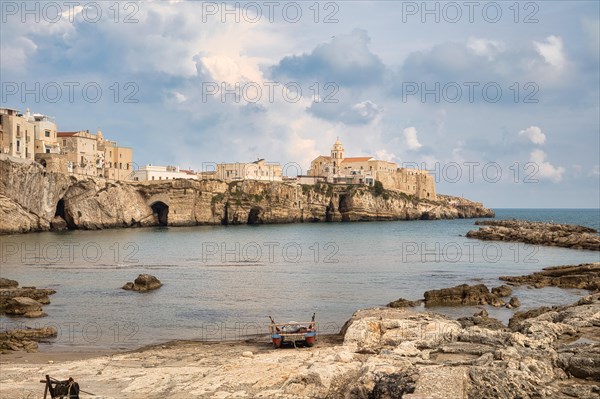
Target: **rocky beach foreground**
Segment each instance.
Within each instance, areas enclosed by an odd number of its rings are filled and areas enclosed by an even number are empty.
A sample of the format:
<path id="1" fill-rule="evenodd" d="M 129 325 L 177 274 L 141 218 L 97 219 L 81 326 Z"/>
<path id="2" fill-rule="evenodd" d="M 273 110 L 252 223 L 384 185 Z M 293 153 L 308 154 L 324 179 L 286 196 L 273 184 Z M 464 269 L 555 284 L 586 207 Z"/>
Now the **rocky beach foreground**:
<path id="1" fill-rule="evenodd" d="M 88 358 L 84 360 L 51 360 L 52 354 L 13 352 L 1 356 L 0 396 L 15 398 L 42 397 L 43 385 L 38 382 L 46 373 L 59 379 L 75 378 L 82 389 L 103 398 L 361 398 L 367 399 L 400 398 L 410 399 L 439 398 L 465 399 L 504 398 L 598 398 L 600 394 L 600 293 L 596 292 L 570 305 L 535 309 L 516 313 L 507 325 L 489 317 L 484 309 L 473 316 L 456 320 L 434 312 L 416 312 L 406 308 L 374 308 L 357 311 L 345 325 L 339 335 L 321 336 L 314 348 L 273 349 L 267 337 L 240 342 L 174 342 L 130 352 Z M 430 291 L 425 298 L 456 302 L 459 295 L 467 303 L 488 303 L 510 294 L 509 286 L 501 286 L 489 291 L 478 286 L 460 286 L 449 289 Z M 590 268 L 580 264 L 583 274 Z M 591 271 L 589 277 L 598 280 Z"/>

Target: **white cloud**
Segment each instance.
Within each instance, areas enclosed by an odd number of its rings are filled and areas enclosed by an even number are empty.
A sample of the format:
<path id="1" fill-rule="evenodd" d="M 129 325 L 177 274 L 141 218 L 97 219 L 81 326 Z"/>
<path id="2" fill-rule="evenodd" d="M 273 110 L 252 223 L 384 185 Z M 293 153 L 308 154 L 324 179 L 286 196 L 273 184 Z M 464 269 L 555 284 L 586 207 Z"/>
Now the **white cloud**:
<path id="1" fill-rule="evenodd" d="M 173 94 L 175 98 L 175 99 L 178 103 L 182 103 L 182 102 L 186 101 L 187 97 L 183 94 L 179 92 L 175 91 Z"/>
<path id="2" fill-rule="evenodd" d="M 395 154 L 390 152 L 386 149 L 382 149 L 380 150 L 375 151 L 375 155 L 376 159 L 388 161 L 394 161 L 395 158 L 397 158 Z"/>
<path id="3" fill-rule="evenodd" d="M 0 47 L 0 51 L 2 55 L 0 58 L 0 65 L 3 70 L 8 70 L 17 73 L 25 71 L 28 57 L 34 54 L 38 47 L 31 39 L 24 37 L 20 37 L 9 43 L 3 43 Z"/>
<path id="4" fill-rule="evenodd" d="M 546 136 L 538 126 L 531 126 L 526 129 L 519 131 L 519 136 L 525 137 L 535 144 L 541 145 L 545 143 Z"/>
<path id="5" fill-rule="evenodd" d="M 486 39 L 470 37 L 467 42 L 467 47 L 471 50 L 478 55 L 487 57 L 489 60 L 493 60 L 497 54 L 503 52 L 505 47 L 504 43 L 496 41 Z"/>
<path id="6" fill-rule="evenodd" d="M 415 127 L 408 127 L 403 130 L 403 132 L 405 139 L 406 146 L 407 146 L 409 150 L 416 150 L 422 147 L 422 144 L 418 141 L 417 131 Z"/>
<path id="7" fill-rule="evenodd" d="M 260 84 L 263 82 L 262 74 L 259 70 L 258 64 L 256 60 L 247 57 L 239 56 L 230 57 L 226 55 L 218 54 L 216 55 L 201 57 L 198 61 L 202 69 L 208 73 L 217 83 L 224 82 L 230 85 L 241 84 L 249 82 Z"/>
<path id="8" fill-rule="evenodd" d="M 562 69 L 566 64 L 566 59 L 563 50 L 563 42 L 562 38 L 557 36 L 551 35 L 546 38 L 546 42 L 538 42 L 534 41 L 534 44 L 538 53 L 544 58 L 547 63 L 553 66 L 558 69 Z"/>
<path id="9" fill-rule="evenodd" d="M 381 110 L 379 106 L 371 101 L 367 100 L 356 104 L 351 107 L 360 114 L 359 115 L 365 119 L 369 120 L 375 118 L 379 114 Z"/>
<path id="10" fill-rule="evenodd" d="M 562 180 L 565 168 L 560 166 L 557 167 L 546 161 L 547 156 L 545 152 L 539 149 L 536 149 L 531 152 L 530 157 L 530 161 L 536 164 L 538 168 L 537 172 L 533 178 L 540 177 L 538 178 L 550 180 L 554 182 L 558 182 Z"/>

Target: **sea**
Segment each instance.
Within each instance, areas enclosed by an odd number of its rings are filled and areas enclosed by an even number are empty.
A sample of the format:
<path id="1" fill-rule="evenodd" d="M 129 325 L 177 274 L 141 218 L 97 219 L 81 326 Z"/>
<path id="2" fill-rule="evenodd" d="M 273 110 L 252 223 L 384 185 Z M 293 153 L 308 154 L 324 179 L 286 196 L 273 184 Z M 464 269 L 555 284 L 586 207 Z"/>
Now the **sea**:
<path id="1" fill-rule="evenodd" d="M 357 309 L 381 306 L 399 298 L 420 299 L 425 291 L 463 284 L 485 284 L 490 288 L 502 284 L 498 276 L 528 274 L 549 266 L 568 265 L 600 261 L 599 252 L 512 243 L 481 241 L 464 237 L 477 219 L 453 220 L 222 226 L 166 227 L 54 232 L 0 236 L 0 276 L 16 280 L 23 286 L 54 289 L 50 304 L 43 307 L 47 317 L 32 319 L 0 315 L 0 329 L 54 326 L 59 335 L 42 343 L 41 351 L 128 350 L 175 340 L 217 341 L 242 340 L 268 333 L 269 315 L 277 322 L 309 321 L 314 314 L 321 333 L 337 333 Z M 600 209 L 496 209 L 496 219 L 516 219 L 576 224 L 600 229 Z M 521 300 L 522 309 L 571 303 L 587 293 L 583 290 L 572 289 L 516 287 L 512 293 Z M 159 290 L 143 293 L 122 290 L 121 286 L 144 273 L 154 275 L 164 284 Z M 456 317 L 473 315 L 480 307 L 436 307 L 427 309 Z M 490 315 L 507 322 L 515 310 L 487 307 Z"/>

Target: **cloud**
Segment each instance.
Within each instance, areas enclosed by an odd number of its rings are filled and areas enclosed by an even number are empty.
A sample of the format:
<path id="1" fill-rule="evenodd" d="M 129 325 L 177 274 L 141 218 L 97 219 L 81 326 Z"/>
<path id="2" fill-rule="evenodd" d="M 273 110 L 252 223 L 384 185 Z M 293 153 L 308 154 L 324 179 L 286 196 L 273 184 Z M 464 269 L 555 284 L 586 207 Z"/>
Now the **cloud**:
<path id="1" fill-rule="evenodd" d="M 332 82 L 347 86 L 367 86 L 380 81 L 386 68 L 379 57 L 371 52 L 368 47 L 370 39 L 366 31 L 359 29 L 355 29 L 349 34 L 336 36 L 329 42 L 320 44 L 309 54 L 296 55 L 284 57 L 272 70 L 275 76 L 282 75 L 298 79 L 315 79 L 322 84 Z"/>
<path id="2" fill-rule="evenodd" d="M 502 42 L 480 38 L 470 37 L 467 42 L 467 47 L 473 51 L 477 55 L 486 57 L 491 61 L 500 53 L 504 51 L 505 46 Z"/>
<path id="3" fill-rule="evenodd" d="M 381 111 L 379 107 L 374 103 L 368 100 L 360 103 L 355 104 L 352 108 L 354 110 L 362 117 L 366 119 L 371 120 L 377 116 Z"/>
<path id="4" fill-rule="evenodd" d="M 250 82 L 260 84 L 264 81 L 256 61 L 248 57 L 237 56 L 233 57 L 220 54 L 209 56 L 196 56 L 197 67 L 203 74 L 207 74 L 215 81 L 219 83 L 224 82 L 228 83 L 229 85 L 242 84 L 246 82 Z"/>
<path id="5" fill-rule="evenodd" d="M 539 127 L 535 126 L 531 126 L 526 129 L 519 131 L 519 136 L 525 137 L 535 144 L 541 145 L 545 143 L 546 136 Z"/>
<path id="6" fill-rule="evenodd" d="M 563 39 L 557 36 L 551 35 L 546 38 L 546 42 L 538 42 L 534 41 L 534 44 L 538 53 L 544 58 L 547 63 L 553 66 L 558 69 L 564 68 L 566 64 L 566 58 L 563 51 Z"/>
<path id="7" fill-rule="evenodd" d="M 376 159 L 387 161 L 393 161 L 398 158 L 395 154 L 385 149 L 380 149 L 382 150 L 377 150 L 375 151 L 375 155 Z"/>
<path id="8" fill-rule="evenodd" d="M 2 53 L 2 57 L 0 57 L 0 66 L 4 71 L 9 70 L 15 73 L 26 70 L 28 57 L 34 54 L 38 47 L 31 39 L 24 37 L 20 37 L 13 41 L 0 45 L 0 52 Z"/>
<path id="9" fill-rule="evenodd" d="M 563 175 L 565 171 L 565 168 L 560 166 L 557 167 L 546 161 L 547 156 L 545 152 L 539 149 L 536 149 L 531 152 L 530 157 L 530 161 L 536 164 L 538 168 L 537 172 L 533 178 L 540 177 L 538 178 L 550 180 L 554 182 L 559 182 L 563 179 Z"/>
<path id="10" fill-rule="evenodd" d="M 185 95 L 176 91 L 172 93 L 175 99 L 178 103 L 182 103 L 183 102 L 187 99 Z"/>
<path id="11" fill-rule="evenodd" d="M 422 145 L 419 141 L 417 135 L 417 131 L 415 127 L 408 127 L 403 130 L 406 145 L 409 150 L 417 150 L 422 147 Z"/>
<path id="12" fill-rule="evenodd" d="M 314 102 L 306 109 L 309 113 L 323 120 L 334 122 L 341 122 L 347 125 L 365 125 L 374 122 L 382 113 L 382 108 L 370 100 L 354 103 L 348 101 L 350 96 L 345 96 L 336 103 Z"/>

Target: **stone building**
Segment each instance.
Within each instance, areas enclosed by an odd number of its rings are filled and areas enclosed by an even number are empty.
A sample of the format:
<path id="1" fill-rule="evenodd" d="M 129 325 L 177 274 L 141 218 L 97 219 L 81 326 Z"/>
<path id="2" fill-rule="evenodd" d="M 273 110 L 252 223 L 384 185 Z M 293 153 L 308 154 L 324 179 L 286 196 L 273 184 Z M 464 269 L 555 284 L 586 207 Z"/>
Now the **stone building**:
<path id="1" fill-rule="evenodd" d="M 34 126 L 34 134 L 35 138 L 34 145 L 34 150 L 35 154 L 59 154 L 61 153 L 57 135 L 57 126 L 55 121 L 51 117 L 41 114 L 33 114 L 32 116 L 28 108 L 25 114 L 25 118 L 29 120 Z"/>
<path id="2" fill-rule="evenodd" d="M 436 199 L 434 178 L 426 170 L 399 168 L 396 163 L 376 159 L 370 156 L 360 157 L 346 157 L 343 146 L 338 137 L 332 148 L 329 156 L 321 155 L 313 160 L 308 172 L 308 176 L 321 177 L 331 183 L 354 184 L 360 184 L 373 185 L 375 181 L 380 181 L 386 189 L 399 191 L 422 198 Z"/>
<path id="3" fill-rule="evenodd" d="M 250 163 L 225 163 L 217 164 L 215 178 L 224 181 L 247 180 L 270 181 L 282 181 L 282 169 L 280 164 L 276 163 L 267 162 L 263 159 L 258 160 Z"/>
<path id="4" fill-rule="evenodd" d="M 29 121 L 19 110 L 7 108 L 0 108 L 0 152 L 11 156 L 28 160 L 34 160 L 35 148 L 34 124 Z"/>
<path id="5" fill-rule="evenodd" d="M 129 147 L 120 147 L 115 141 L 105 140 L 100 130 L 95 134 L 89 132 L 89 130 L 73 132 L 58 132 L 59 143 L 62 148 L 62 153 L 66 155 L 67 161 L 67 167 L 69 172 L 78 174 L 103 177 L 115 180 L 131 180 L 133 172 L 132 149 Z"/>
<path id="6" fill-rule="evenodd" d="M 101 152 L 100 159 L 103 160 L 102 170 L 101 172 L 104 177 L 115 180 L 131 180 L 133 176 L 133 155 L 132 148 L 119 146 L 116 141 L 104 140 L 102 132 L 99 129 L 96 136 L 98 147 Z"/>

